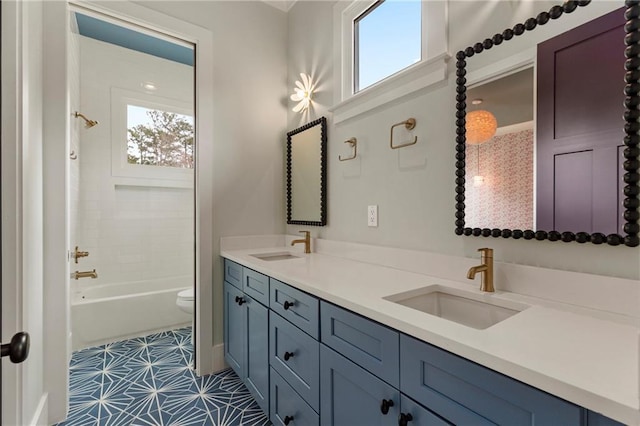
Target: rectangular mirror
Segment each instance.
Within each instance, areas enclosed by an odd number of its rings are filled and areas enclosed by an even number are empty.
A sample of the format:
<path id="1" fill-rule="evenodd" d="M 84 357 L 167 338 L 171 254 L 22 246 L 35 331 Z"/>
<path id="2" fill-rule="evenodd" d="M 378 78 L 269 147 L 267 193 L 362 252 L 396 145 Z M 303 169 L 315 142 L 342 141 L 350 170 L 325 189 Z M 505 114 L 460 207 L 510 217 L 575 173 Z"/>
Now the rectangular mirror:
<path id="1" fill-rule="evenodd" d="M 292 131 L 287 133 L 287 223 L 311 226 L 324 226 L 326 222 L 326 156 L 327 146 L 326 117 L 321 118 Z"/>
<path id="2" fill-rule="evenodd" d="M 499 237 L 634 246 L 638 246 L 638 189 L 637 150 L 638 140 L 638 62 L 636 56 L 625 62 L 625 53 L 633 54 L 625 45 L 637 48 L 637 40 L 625 36 L 636 27 L 624 27 L 627 20 L 622 2 L 585 2 L 563 3 L 457 53 L 456 107 L 457 111 L 456 234 Z M 632 14 L 629 22 L 637 24 L 638 19 Z"/>

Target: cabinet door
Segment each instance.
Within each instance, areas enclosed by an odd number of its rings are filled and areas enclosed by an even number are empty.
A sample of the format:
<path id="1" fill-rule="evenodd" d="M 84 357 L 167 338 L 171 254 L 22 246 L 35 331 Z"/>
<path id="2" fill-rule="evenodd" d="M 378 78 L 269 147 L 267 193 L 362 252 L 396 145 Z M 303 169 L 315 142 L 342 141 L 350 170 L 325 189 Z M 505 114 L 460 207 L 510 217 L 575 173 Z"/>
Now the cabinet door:
<path id="1" fill-rule="evenodd" d="M 243 293 L 225 281 L 224 286 L 224 342 L 225 360 L 242 380 L 245 376 L 245 342 L 246 330 L 245 313 L 243 305 L 246 299 Z"/>
<path id="2" fill-rule="evenodd" d="M 397 425 L 400 405 L 400 396 L 399 391 L 324 345 L 320 345 L 320 355 L 321 409 L 320 416 L 323 425 L 343 426 L 360 426 Z M 382 409 L 384 404 L 387 409 Z"/>
<path id="3" fill-rule="evenodd" d="M 261 408 L 265 413 L 269 413 L 269 330 L 268 309 L 250 297 L 245 296 L 246 302 L 246 328 L 245 337 L 246 353 L 247 359 L 245 373 L 245 384 L 252 394 Z"/>

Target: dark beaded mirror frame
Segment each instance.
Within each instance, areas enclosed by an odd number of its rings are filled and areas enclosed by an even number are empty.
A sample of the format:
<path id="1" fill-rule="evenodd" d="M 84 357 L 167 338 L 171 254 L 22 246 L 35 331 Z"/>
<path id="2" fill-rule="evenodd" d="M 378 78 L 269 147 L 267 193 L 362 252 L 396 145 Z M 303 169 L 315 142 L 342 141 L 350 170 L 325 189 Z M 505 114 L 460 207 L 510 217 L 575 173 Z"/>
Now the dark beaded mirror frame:
<path id="1" fill-rule="evenodd" d="M 541 240 L 601 244 L 605 243 L 615 246 L 623 244 L 630 247 L 637 247 L 640 242 L 638 235 L 640 228 L 638 221 L 640 217 L 638 209 L 640 203 L 638 198 L 640 177 L 639 173 L 640 137 L 640 0 L 625 0 L 625 47 L 624 79 L 625 83 L 624 144 L 624 192 L 625 198 L 623 202 L 625 224 L 623 229 L 626 235 L 580 232 L 567 232 L 536 230 L 473 228 L 465 227 L 465 197 L 466 101 L 466 59 L 475 55 L 534 29 L 539 25 L 544 25 L 552 19 L 558 19 L 565 13 L 571 13 L 579 7 L 587 6 L 591 1 L 584 1 L 567 1 L 560 5 L 553 6 L 548 12 L 544 12 L 494 36 L 458 52 L 456 56 L 456 208 L 455 234 L 459 235 L 532 240 Z"/>
<path id="2" fill-rule="evenodd" d="M 287 224 L 292 224 L 308 226 L 325 226 L 327 222 L 327 190 L 326 186 L 327 178 L 327 128 L 326 117 L 322 117 L 287 133 L 287 163 L 286 167 L 287 177 Z M 292 178 L 292 136 L 305 131 L 319 124 L 321 131 L 321 137 L 318 142 L 320 145 L 320 174 L 319 178 L 320 192 L 320 212 L 318 212 L 321 219 L 317 221 L 311 220 L 304 220 L 300 218 L 294 218 L 292 212 L 293 201 Z"/>

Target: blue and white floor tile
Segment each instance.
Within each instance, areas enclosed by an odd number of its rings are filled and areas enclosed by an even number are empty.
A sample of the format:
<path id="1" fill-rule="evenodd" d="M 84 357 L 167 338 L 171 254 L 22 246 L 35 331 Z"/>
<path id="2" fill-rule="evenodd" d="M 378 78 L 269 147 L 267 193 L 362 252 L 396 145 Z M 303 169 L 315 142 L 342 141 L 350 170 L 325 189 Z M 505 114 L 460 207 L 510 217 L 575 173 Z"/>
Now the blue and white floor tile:
<path id="1" fill-rule="evenodd" d="M 127 426 L 131 425 L 150 426 L 229 426 L 233 425 L 254 426 L 271 424 L 236 374 L 229 369 L 217 374 L 197 377 L 191 369 L 193 354 L 190 328 L 185 328 L 86 349 L 74 353 L 70 365 L 70 402 L 69 417 L 58 426 Z"/>

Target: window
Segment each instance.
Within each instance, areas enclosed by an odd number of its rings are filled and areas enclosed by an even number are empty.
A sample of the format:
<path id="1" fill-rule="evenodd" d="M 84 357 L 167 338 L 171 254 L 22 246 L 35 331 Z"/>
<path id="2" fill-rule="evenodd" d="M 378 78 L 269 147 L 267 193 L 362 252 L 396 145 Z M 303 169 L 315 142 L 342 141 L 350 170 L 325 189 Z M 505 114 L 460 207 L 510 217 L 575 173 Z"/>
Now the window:
<path id="1" fill-rule="evenodd" d="M 356 69 L 354 73 L 354 92 L 361 90 L 421 60 L 421 1 L 404 1 L 382 0 L 377 2 L 354 20 L 354 65 Z"/>
<path id="2" fill-rule="evenodd" d="M 147 108 L 135 105 L 127 105 L 127 163 L 132 164 L 193 169 L 193 156 L 194 136 L 193 117 L 163 110 Z"/>
<path id="3" fill-rule="evenodd" d="M 335 75 L 339 83 L 335 85 L 334 99 L 338 102 L 328 110 L 333 112 L 334 123 L 338 123 L 447 79 L 448 44 L 447 39 L 447 0 L 385 0 L 371 1 L 355 0 L 351 2 L 338 1 L 334 7 L 334 56 L 336 60 Z"/>
<path id="4" fill-rule="evenodd" d="M 193 188 L 195 158 L 194 154 L 195 128 L 194 124 L 193 107 L 190 103 L 145 93 L 116 88 L 111 88 L 111 133 L 112 173 L 114 184 L 122 185 Z"/>

